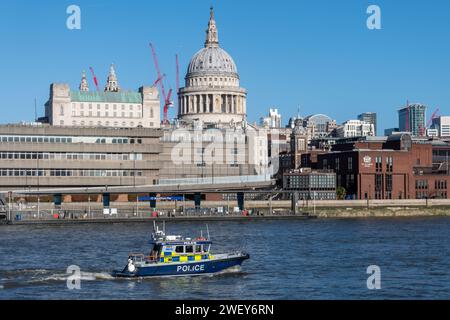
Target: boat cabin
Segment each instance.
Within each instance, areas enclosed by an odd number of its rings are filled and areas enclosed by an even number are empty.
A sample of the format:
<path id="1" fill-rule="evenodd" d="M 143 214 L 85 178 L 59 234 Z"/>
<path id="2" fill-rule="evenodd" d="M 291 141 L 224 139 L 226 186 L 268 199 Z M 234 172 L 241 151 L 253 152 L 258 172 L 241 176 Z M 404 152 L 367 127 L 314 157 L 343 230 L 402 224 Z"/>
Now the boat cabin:
<path id="1" fill-rule="evenodd" d="M 211 259 L 210 250 L 212 242 L 204 238 L 200 237 L 193 240 L 189 238 L 182 238 L 178 236 L 167 236 L 162 239 L 157 239 L 152 242 L 153 245 L 149 255 L 146 259 L 153 262 L 167 263 L 174 262 L 181 262 L 198 261 Z"/>

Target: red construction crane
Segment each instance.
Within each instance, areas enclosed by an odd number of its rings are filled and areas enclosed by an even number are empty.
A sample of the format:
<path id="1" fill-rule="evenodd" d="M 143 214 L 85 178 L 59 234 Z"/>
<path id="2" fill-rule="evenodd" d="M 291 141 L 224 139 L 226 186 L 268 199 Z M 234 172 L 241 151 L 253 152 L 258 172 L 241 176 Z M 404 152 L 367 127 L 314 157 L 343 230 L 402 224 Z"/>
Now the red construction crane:
<path id="1" fill-rule="evenodd" d="M 163 124 L 168 124 L 168 116 L 167 118 L 168 112 L 168 108 L 173 105 L 173 102 L 169 99 L 171 99 L 172 91 L 172 89 L 169 89 L 169 91 L 167 97 L 165 101 L 164 108 L 164 117 Z"/>
<path id="2" fill-rule="evenodd" d="M 163 80 L 163 78 L 167 75 L 164 74 L 156 80 L 153 84 L 152 86 L 154 87 L 157 86 L 158 83 Z"/>
<path id="3" fill-rule="evenodd" d="M 179 58 L 177 53 L 176 56 L 176 88 L 177 106 L 178 110 L 180 107 L 179 102 L 180 104 L 179 97 L 179 91 L 180 87 L 179 74 Z M 181 111 L 180 109 L 179 112 Z"/>
<path id="4" fill-rule="evenodd" d="M 437 108 L 435 110 L 428 121 L 426 125 L 426 128 L 429 128 L 432 122 L 436 117 L 437 119 L 437 116 L 440 110 L 441 109 Z"/>
<path id="5" fill-rule="evenodd" d="M 170 95 L 166 96 L 164 85 L 162 80 L 163 76 L 160 71 L 157 55 L 154 47 L 151 42 L 150 45 L 152 52 L 154 63 L 158 78 L 158 79 L 162 78 L 158 82 L 160 86 L 161 91 L 164 101 L 164 107 L 163 109 L 164 113 L 163 124 L 167 124 L 169 122 L 168 119 L 168 108 L 173 104 L 170 100 L 171 92 L 172 94 L 172 89 L 169 90 L 169 94 Z"/>
<path id="6" fill-rule="evenodd" d="M 93 80 L 98 92 L 100 91 L 98 82 L 93 69 L 92 67 L 89 67 L 90 70 L 93 78 Z"/>

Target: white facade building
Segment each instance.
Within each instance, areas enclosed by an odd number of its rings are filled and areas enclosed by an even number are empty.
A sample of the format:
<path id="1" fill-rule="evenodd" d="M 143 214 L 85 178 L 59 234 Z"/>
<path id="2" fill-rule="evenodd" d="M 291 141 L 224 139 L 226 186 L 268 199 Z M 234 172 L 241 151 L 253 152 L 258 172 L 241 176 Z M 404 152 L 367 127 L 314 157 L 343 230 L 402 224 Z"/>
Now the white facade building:
<path id="1" fill-rule="evenodd" d="M 71 90 L 68 84 L 52 83 L 50 89 L 50 97 L 45 106 L 45 116 L 44 121 L 56 126 L 99 127 L 123 127 L 130 128 L 135 127 L 152 128 L 156 128 L 160 127 L 160 100 L 157 88 L 153 87 L 142 87 L 137 91 L 122 91 L 119 86 L 116 74 L 113 65 L 111 65 L 104 92 L 90 91 L 85 73 L 83 72 L 81 83 L 78 90 Z"/>
<path id="2" fill-rule="evenodd" d="M 268 128 L 281 128 L 282 123 L 281 119 L 281 115 L 279 114 L 278 109 L 269 109 L 269 115 L 266 117 L 262 117 L 260 121 L 260 125 L 263 127 Z"/>
<path id="3" fill-rule="evenodd" d="M 434 129 L 438 130 L 438 133 L 439 137 L 446 137 L 444 138 L 450 137 L 450 116 L 440 116 L 434 119 L 433 120 L 431 128 Z"/>
<path id="4" fill-rule="evenodd" d="M 351 137 L 370 136 L 374 136 L 375 134 L 374 125 L 370 123 L 364 121 L 356 120 L 348 120 L 336 129 L 336 133 L 338 137 L 343 138 Z"/>
<path id="5" fill-rule="evenodd" d="M 206 39 L 205 46 L 193 56 L 189 64 L 185 80 L 185 87 L 179 90 L 179 106 L 178 115 L 179 119 L 188 122 L 198 120 L 205 124 L 232 123 L 241 123 L 245 121 L 246 117 L 246 90 L 240 87 L 240 81 L 236 65 L 232 57 L 224 50 L 219 46 L 218 33 L 214 16 L 213 8 L 211 8 L 209 24 L 206 33 Z"/>

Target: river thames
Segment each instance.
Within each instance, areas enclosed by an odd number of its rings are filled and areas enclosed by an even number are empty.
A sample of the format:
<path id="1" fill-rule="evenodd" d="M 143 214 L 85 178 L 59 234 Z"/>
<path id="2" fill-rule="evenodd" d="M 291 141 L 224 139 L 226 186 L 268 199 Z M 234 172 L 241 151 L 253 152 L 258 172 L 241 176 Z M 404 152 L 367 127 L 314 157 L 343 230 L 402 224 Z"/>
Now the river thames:
<path id="1" fill-rule="evenodd" d="M 232 221 L 208 222 L 213 245 L 212 252 L 218 253 L 230 250 L 243 249 L 250 253 L 251 259 L 244 262 L 241 270 L 210 276 L 140 279 L 129 280 L 112 278 L 110 274 L 113 269 L 123 269 L 129 252 L 149 252 L 148 242 L 152 229 L 151 223 L 0 226 L 0 299 L 357 299 L 450 299 L 450 218 L 435 217 L 430 218 L 327 219 L 278 221 L 274 220 L 240 222 Z M 172 222 L 166 224 L 167 234 L 179 234 L 195 237 L 205 226 L 204 222 Z M 78 265 L 82 272 L 80 289 L 71 290 L 67 288 L 67 266 Z M 371 290 L 367 289 L 367 267 L 377 265 L 381 271 L 381 290 Z"/>

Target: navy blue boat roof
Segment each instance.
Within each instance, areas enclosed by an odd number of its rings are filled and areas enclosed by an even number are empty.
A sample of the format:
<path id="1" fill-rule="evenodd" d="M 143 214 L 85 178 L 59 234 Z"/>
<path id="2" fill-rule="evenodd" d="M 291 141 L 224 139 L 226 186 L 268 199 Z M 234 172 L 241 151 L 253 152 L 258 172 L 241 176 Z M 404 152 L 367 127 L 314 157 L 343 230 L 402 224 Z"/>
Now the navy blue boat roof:
<path id="1" fill-rule="evenodd" d="M 212 244 L 212 241 L 206 240 L 197 241 L 195 240 L 186 240 L 178 241 L 180 240 L 172 241 L 168 241 L 154 240 L 150 243 L 165 245 L 200 245 L 204 244 L 209 245 L 207 244 Z"/>

